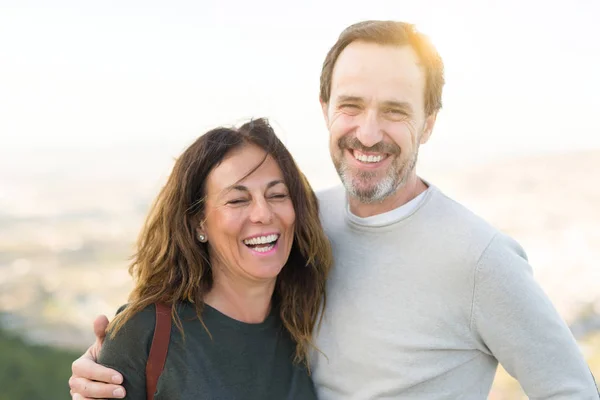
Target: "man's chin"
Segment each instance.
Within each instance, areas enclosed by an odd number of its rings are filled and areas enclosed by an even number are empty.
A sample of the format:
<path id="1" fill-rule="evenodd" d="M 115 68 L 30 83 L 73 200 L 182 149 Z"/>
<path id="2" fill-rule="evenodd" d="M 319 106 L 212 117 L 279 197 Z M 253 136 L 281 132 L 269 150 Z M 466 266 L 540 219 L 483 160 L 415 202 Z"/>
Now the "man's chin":
<path id="1" fill-rule="evenodd" d="M 378 186 L 368 185 L 358 185 L 354 182 L 348 182 L 344 181 L 344 185 L 347 191 L 350 195 L 358 200 L 362 203 L 376 203 L 381 201 L 387 197 L 387 194 L 381 192 Z"/>

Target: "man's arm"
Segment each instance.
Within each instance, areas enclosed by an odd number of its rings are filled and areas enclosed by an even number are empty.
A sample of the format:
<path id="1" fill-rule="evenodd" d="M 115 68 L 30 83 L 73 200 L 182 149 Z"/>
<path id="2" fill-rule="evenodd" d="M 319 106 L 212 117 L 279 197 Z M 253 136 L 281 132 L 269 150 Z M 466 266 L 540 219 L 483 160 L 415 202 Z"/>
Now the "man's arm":
<path id="1" fill-rule="evenodd" d="M 79 358 L 72 363 L 72 375 L 69 381 L 72 396 L 74 400 L 104 399 L 113 398 L 125 398 L 125 391 L 122 385 L 123 379 L 122 375 L 113 369 L 107 368 L 97 363 L 98 356 L 105 336 L 105 332 L 108 325 L 108 320 L 106 316 L 102 315 L 97 318 L 94 322 L 94 330 L 96 337 L 96 342 Z"/>
<path id="2" fill-rule="evenodd" d="M 471 322 L 471 329 L 484 351 L 493 355 L 511 375 L 517 379 L 530 399 L 600 399 L 594 380 L 581 351 L 569 329 L 539 285 L 535 282 L 524 252 L 516 242 L 500 233 L 492 241 L 481 257 L 476 271 Z"/>

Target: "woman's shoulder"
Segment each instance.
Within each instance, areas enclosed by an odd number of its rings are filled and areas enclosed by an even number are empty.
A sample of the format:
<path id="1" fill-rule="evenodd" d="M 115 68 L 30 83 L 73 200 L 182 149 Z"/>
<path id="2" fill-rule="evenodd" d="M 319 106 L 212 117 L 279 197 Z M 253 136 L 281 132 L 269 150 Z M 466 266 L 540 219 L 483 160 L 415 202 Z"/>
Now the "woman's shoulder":
<path id="1" fill-rule="evenodd" d="M 155 304 L 150 304 L 130 316 L 123 326 L 124 327 L 128 327 L 128 329 L 132 329 L 137 327 L 146 328 L 149 326 L 154 326 L 156 318 L 156 308 Z M 130 306 L 129 302 L 119 307 L 115 315 L 119 315 Z"/>
<path id="2" fill-rule="evenodd" d="M 154 304 L 150 304 L 139 311 L 133 314 L 115 331 L 111 330 L 107 331 L 104 343 L 102 347 L 105 354 L 113 353 L 117 353 L 121 351 L 135 352 L 139 351 L 147 353 L 153 336 L 156 320 Z M 117 310 L 116 315 L 118 315 L 125 311 L 130 305 L 125 303 Z"/>
<path id="3" fill-rule="evenodd" d="M 151 341 L 156 325 L 156 304 L 149 304 L 129 317 L 117 332 L 115 336 L 119 335 L 122 330 L 124 335 L 137 337 L 139 340 L 148 337 Z M 174 308 L 175 312 L 184 326 L 187 321 L 191 319 L 196 319 L 196 311 L 194 305 L 187 302 L 177 302 Z M 126 310 L 131 305 L 125 304 L 118 308 L 116 315 L 118 315 Z M 167 312 L 171 312 L 171 307 L 169 304 Z M 172 317 L 170 320 L 173 323 Z"/>
<path id="4" fill-rule="evenodd" d="M 146 364 L 154 335 L 156 320 L 156 308 L 155 304 L 151 304 L 128 316 L 127 320 L 116 330 L 108 331 L 105 338 L 98 356 L 98 362 L 121 373 L 124 377 L 124 386 L 128 394 L 128 398 L 138 399 L 145 398 Z M 118 308 L 117 315 L 124 312 L 132 305 L 126 304 Z"/>

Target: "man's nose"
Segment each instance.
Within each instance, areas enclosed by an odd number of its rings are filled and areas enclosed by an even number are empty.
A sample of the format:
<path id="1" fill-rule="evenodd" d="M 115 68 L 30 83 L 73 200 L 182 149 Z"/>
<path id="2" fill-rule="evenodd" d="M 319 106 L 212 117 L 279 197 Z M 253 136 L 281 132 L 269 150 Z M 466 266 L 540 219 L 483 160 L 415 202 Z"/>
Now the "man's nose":
<path id="1" fill-rule="evenodd" d="M 356 136 L 363 146 L 369 148 L 382 141 L 383 139 L 383 132 L 378 119 L 377 113 L 373 111 L 370 111 L 365 114 L 365 116 L 362 121 L 361 121 L 357 130 Z"/>

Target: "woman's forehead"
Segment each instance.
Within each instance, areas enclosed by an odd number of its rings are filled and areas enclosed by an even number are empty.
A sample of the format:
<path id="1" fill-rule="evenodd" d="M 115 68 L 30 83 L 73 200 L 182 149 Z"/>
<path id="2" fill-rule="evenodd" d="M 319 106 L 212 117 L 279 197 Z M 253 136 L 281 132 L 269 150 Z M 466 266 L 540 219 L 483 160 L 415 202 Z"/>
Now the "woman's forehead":
<path id="1" fill-rule="evenodd" d="M 283 174 L 279 166 L 273 157 L 264 150 L 255 145 L 247 145 L 239 149 L 236 149 L 226 156 L 220 164 L 212 170 L 208 177 L 207 186 L 208 194 L 220 192 L 229 188 L 239 185 L 245 186 L 248 188 L 258 188 L 266 186 L 273 180 L 283 180 Z"/>

